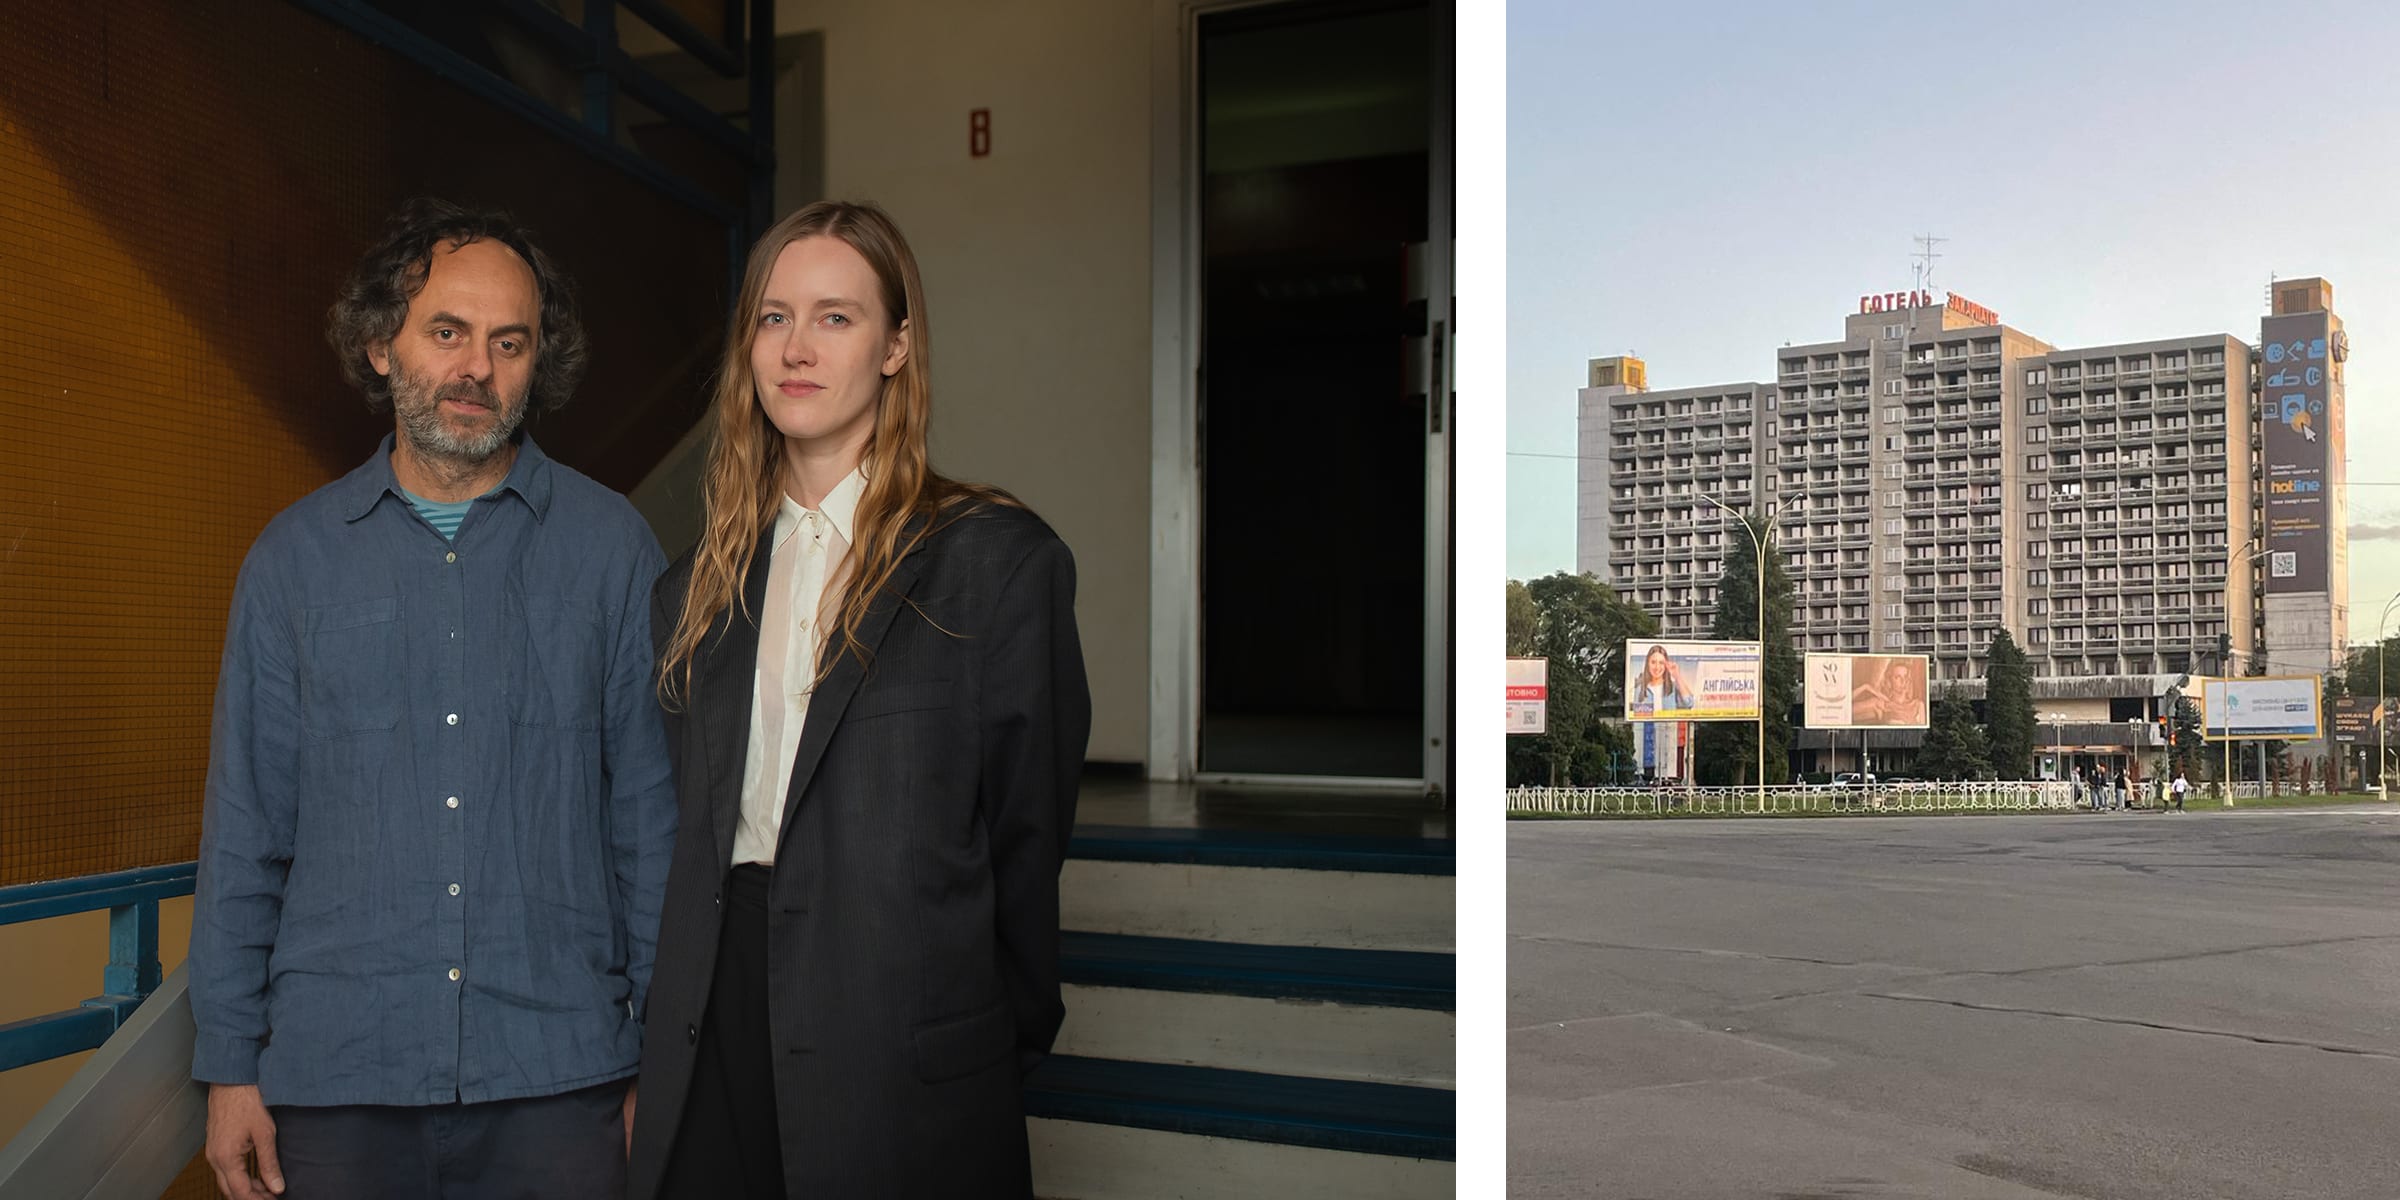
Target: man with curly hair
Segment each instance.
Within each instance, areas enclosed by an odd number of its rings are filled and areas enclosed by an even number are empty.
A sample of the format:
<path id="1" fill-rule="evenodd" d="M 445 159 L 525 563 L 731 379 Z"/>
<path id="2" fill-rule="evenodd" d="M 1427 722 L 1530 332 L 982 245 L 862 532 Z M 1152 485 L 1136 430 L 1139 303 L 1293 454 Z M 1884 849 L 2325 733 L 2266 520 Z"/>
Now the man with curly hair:
<path id="1" fill-rule="evenodd" d="M 520 428 L 529 411 L 557 408 L 579 381 L 586 350 L 567 279 L 507 216 L 423 200 L 406 206 L 358 267 L 332 311 L 327 334 L 346 376 L 395 427 L 366 463 L 279 514 L 253 544 L 236 583 L 216 699 L 190 957 L 195 1079 L 209 1085 L 206 1155 L 226 1197 L 596 1197 L 621 1192 L 643 1013 L 676 817 L 666 742 L 654 699 L 647 598 L 665 563 L 652 533 L 624 498 L 547 457 Z"/>

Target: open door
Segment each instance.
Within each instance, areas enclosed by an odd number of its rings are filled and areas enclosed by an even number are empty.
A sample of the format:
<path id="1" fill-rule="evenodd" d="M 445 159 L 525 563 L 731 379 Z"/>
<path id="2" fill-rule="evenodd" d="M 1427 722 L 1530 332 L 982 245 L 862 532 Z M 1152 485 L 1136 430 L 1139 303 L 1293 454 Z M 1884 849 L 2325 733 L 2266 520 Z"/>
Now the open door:
<path id="1" fill-rule="evenodd" d="M 1443 788 L 1450 774 L 1449 624 L 1451 243 L 1451 12 L 1449 4 L 1300 2 L 1197 12 L 1197 359 L 1194 386 L 1198 583 L 1195 739 L 1200 777 Z"/>

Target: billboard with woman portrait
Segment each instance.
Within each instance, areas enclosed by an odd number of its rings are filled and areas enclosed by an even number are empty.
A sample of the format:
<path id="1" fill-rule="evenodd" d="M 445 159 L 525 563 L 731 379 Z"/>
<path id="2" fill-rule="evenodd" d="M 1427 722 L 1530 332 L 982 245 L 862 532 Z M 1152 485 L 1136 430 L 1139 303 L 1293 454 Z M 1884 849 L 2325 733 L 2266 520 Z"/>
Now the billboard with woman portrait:
<path id="1" fill-rule="evenodd" d="M 1920 655 L 1812 654 L 1805 655 L 1804 724 L 1810 729 L 1889 728 L 1926 728 L 1929 724 L 1928 680 L 1929 658 Z"/>

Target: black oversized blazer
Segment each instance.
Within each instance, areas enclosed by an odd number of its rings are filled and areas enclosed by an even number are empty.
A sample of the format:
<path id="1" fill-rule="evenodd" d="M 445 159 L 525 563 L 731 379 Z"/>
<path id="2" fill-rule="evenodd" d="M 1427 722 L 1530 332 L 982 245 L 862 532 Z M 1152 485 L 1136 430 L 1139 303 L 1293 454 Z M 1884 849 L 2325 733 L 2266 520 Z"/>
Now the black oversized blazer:
<path id="1" fill-rule="evenodd" d="M 1039 518 L 1022 509 L 989 505 L 936 530 L 902 560 L 857 633 L 872 659 L 843 654 L 810 701 L 786 802 L 768 909 L 769 1026 L 786 1183 L 792 1197 L 1022 1197 L 1031 1194 L 1020 1081 L 1048 1051 L 1063 1017 L 1058 978 L 1058 881 L 1089 730 L 1089 697 L 1073 612 L 1074 568 L 1069 550 Z M 759 613 L 770 553 L 764 536 L 743 585 L 750 617 L 720 617 L 700 645 L 685 711 L 667 713 L 681 811 L 647 1012 L 628 1195 L 655 1198 L 686 1100 L 715 961 L 748 740 Z M 653 596 L 653 641 L 663 643 L 680 614 L 692 565 L 688 554 L 662 577 Z"/>

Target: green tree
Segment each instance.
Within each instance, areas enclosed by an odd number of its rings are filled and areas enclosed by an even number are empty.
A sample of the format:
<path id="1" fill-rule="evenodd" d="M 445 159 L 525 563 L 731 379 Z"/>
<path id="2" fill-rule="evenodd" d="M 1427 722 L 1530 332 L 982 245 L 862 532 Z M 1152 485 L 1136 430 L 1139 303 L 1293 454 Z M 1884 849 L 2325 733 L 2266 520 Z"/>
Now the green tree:
<path id="1" fill-rule="evenodd" d="M 1800 696 L 1801 658 L 1792 645 L 1790 626 L 1794 603 L 1794 588 L 1776 547 L 1771 524 L 1759 515 L 1748 515 L 1743 522 L 1764 547 L 1766 620 L 1764 634 L 1763 691 L 1765 782 L 1778 785 L 1790 781 L 1791 710 Z M 1729 529 L 1723 539 L 1725 559 L 1716 590 L 1711 636 L 1726 641 L 1748 641 L 1760 638 L 1758 552 L 1750 537 Z M 1713 783 L 1748 784 L 1756 781 L 1758 731 L 1745 723 L 1712 722 L 1701 725 L 1697 750 L 1700 780 Z"/>
<path id="2" fill-rule="evenodd" d="M 1982 726 L 1976 722 L 1971 705 L 1965 701 L 1944 699 L 1934 702 L 1929 726 L 1915 763 L 1917 770 L 1930 777 L 1940 779 L 1983 779 L 1992 775 L 1992 761 L 1989 741 Z"/>
<path id="3" fill-rule="evenodd" d="M 1534 610 L 1531 654 L 1548 659 L 1548 707 L 1545 734 L 1510 737 L 1508 750 L 1509 780 L 1512 785 L 1593 785 L 1608 782 L 1613 753 L 1621 763 L 1632 751 L 1631 736 L 1622 724 L 1623 650 L 1627 638 L 1655 636 L 1656 619 L 1592 575 L 1561 572 L 1521 585 Z"/>
<path id="4" fill-rule="evenodd" d="M 2202 765 L 2206 760 L 2208 747 L 2204 740 L 2198 703 L 2191 697 L 2178 691 L 2170 693 L 2173 701 L 2171 712 L 2171 770 L 2195 778 L 2203 776 Z"/>
<path id="5" fill-rule="evenodd" d="M 2029 778 L 2038 745 L 2038 726 L 2031 691 L 2032 669 L 2029 660 L 2006 629 L 1995 631 L 1988 649 L 1985 708 L 1989 727 L 1990 763 L 1995 776 L 2005 779 Z"/>
<path id="6" fill-rule="evenodd" d="M 1508 580 L 1507 585 L 1505 616 L 1505 653 L 1513 657 L 1530 657 L 1536 654 L 1539 611 L 1530 591 L 1522 581 Z"/>

